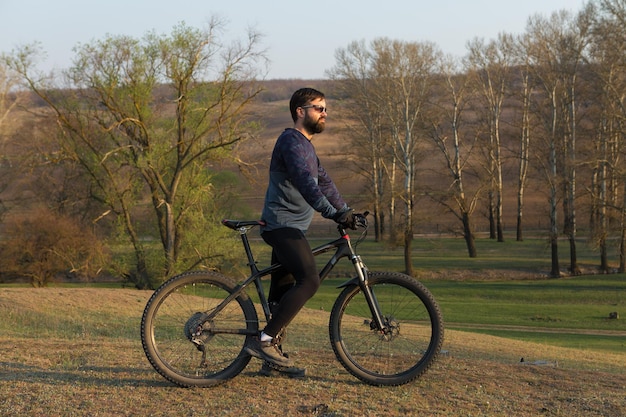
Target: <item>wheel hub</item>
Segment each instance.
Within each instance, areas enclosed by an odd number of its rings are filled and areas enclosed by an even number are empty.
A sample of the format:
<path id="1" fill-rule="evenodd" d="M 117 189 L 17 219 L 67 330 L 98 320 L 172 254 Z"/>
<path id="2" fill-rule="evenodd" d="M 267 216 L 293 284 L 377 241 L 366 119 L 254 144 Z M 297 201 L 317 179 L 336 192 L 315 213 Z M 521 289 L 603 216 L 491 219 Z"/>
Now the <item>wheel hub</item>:
<path id="1" fill-rule="evenodd" d="M 184 328 L 184 333 L 188 340 L 195 344 L 198 349 L 202 351 L 204 345 L 208 343 L 213 336 L 210 331 L 211 323 L 207 321 L 207 314 L 200 312 L 196 312 L 186 321 Z"/>
<path id="2" fill-rule="evenodd" d="M 400 323 L 392 316 L 386 316 L 384 319 L 384 327 L 381 333 L 381 339 L 387 341 L 391 341 L 400 334 Z"/>

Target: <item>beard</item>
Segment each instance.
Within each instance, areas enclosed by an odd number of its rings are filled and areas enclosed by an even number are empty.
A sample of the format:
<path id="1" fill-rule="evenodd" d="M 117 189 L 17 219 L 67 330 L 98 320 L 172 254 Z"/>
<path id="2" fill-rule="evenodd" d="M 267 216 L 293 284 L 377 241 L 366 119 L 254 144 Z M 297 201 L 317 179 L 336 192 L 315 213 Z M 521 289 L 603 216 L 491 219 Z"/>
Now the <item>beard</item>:
<path id="1" fill-rule="evenodd" d="M 306 115 L 303 122 L 303 126 L 306 131 L 311 134 L 317 134 L 323 132 L 325 125 L 325 118 L 320 117 L 316 120 L 313 120 Z"/>

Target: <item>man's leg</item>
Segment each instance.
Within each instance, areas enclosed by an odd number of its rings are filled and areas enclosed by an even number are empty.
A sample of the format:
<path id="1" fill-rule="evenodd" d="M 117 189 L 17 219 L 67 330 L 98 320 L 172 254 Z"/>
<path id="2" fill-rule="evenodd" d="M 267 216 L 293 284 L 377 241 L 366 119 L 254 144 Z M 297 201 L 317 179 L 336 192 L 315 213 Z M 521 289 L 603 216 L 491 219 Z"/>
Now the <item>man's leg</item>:
<path id="1" fill-rule="evenodd" d="M 271 336 L 277 344 L 281 344 L 281 334 L 284 329 L 300 310 L 307 300 L 313 296 L 319 287 L 319 278 L 310 246 L 303 233 L 296 229 L 280 229 L 275 231 L 262 233 L 264 240 L 273 247 L 272 258 L 272 263 L 279 262 L 284 266 L 273 275 L 268 299 L 271 303 L 272 316 L 263 333 Z M 305 369 L 278 364 L 274 361 L 266 361 L 260 372 L 264 375 L 270 375 L 272 368 L 290 376 L 304 376 Z M 282 353 L 282 346 L 277 346 L 278 350 Z M 280 301 L 277 305 L 276 301 Z"/>
<path id="2" fill-rule="evenodd" d="M 316 263 L 309 244 L 303 232 L 297 229 L 285 228 L 263 233 L 264 240 L 272 246 L 277 261 L 281 263 L 286 272 L 294 277 L 295 284 L 290 286 L 276 284 L 275 293 L 281 295 L 277 310 L 264 330 L 267 335 L 275 336 L 294 318 L 304 305 L 318 290 L 320 283 Z M 272 301 L 276 301 L 276 297 L 272 297 Z"/>

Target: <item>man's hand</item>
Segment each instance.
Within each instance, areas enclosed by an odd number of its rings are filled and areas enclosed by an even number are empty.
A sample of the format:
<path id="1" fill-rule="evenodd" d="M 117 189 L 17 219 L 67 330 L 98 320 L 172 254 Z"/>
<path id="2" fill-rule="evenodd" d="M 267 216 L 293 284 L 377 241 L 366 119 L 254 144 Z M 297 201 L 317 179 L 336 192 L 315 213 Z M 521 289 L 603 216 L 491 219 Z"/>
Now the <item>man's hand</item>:
<path id="1" fill-rule="evenodd" d="M 333 220 L 345 228 L 348 229 L 356 230 L 356 219 L 352 209 L 348 208 L 345 210 L 339 211 L 333 218 Z"/>
<path id="2" fill-rule="evenodd" d="M 366 212 L 362 214 L 361 213 L 357 213 L 353 214 L 355 222 L 355 226 L 366 228 L 367 228 L 368 224 L 367 217 L 365 217 L 369 214 L 366 210 Z"/>

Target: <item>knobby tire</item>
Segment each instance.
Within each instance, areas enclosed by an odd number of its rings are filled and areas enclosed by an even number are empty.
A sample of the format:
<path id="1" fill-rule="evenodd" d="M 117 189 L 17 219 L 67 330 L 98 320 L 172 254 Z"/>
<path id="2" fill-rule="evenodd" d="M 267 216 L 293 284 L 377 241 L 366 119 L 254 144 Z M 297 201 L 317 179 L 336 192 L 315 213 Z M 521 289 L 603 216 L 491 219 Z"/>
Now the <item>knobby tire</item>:
<path id="1" fill-rule="evenodd" d="M 214 317 L 210 315 L 218 304 L 235 291 L 236 285 L 230 278 L 215 272 L 203 272 L 184 273 L 169 279 L 156 290 L 145 307 L 141 322 L 141 338 L 144 351 L 148 359 L 157 372 L 170 381 L 182 387 L 204 387 L 217 385 L 238 375 L 250 361 L 250 355 L 243 350 L 250 336 L 258 332 L 258 317 L 252 302 L 245 293 L 241 294 Z"/>
<path id="2" fill-rule="evenodd" d="M 401 273 L 379 272 L 369 274 L 368 284 L 375 296 L 388 329 L 386 334 L 376 329 L 369 306 L 359 286 L 351 285 L 343 289 L 332 308 L 329 325 L 330 339 L 336 357 L 346 370 L 359 379 L 371 385 L 384 386 L 394 386 L 409 383 L 423 374 L 432 364 L 440 352 L 443 341 L 443 320 L 439 307 L 431 293 L 421 283 L 409 276 Z"/>

